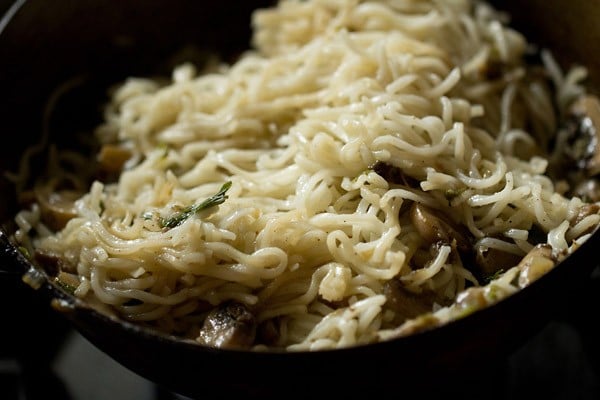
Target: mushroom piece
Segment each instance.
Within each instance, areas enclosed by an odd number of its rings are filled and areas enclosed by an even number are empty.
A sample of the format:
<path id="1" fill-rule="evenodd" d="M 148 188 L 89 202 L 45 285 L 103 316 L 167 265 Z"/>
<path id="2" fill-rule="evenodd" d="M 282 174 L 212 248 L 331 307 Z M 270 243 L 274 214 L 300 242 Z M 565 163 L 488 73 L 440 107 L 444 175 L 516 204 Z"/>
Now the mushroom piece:
<path id="1" fill-rule="evenodd" d="M 566 183 L 566 193 L 570 190 L 570 194 L 581 197 L 593 202 L 600 198 L 597 180 L 600 173 L 600 99 L 594 95 L 584 95 L 575 100 L 571 105 L 553 144 L 553 148 L 547 171 L 548 175 L 558 182 Z"/>
<path id="2" fill-rule="evenodd" d="M 454 248 L 462 252 L 466 252 L 470 250 L 470 244 L 467 238 L 455 224 L 449 219 L 437 211 L 417 202 L 412 205 L 410 212 L 411 222 L 422 238 L 427 242 L 431 244 L 439 242 L 448 243 Z"/>
<path id="3" fill-rule="evenodd" d="M 105 170 L 111 172 L 120 172 L 126 162 L 132 155 L 131 151 L 120 146 L 108 144 L 102 146 L 98 155 L 98 160 L 101 166 Z"/>
<path id="4" fill-rule="evenodd" d="M 574 152 L 573 157 L 579 161 L 580 168 L 583 168 L 588 176 L 594 176 L 600 173 L 600 101 L 596 96 L 586 95 L 575 101 L 571 107 L 570 112 L 576 123 L 576 132 L 577 136 L 572 148 Z"/>
<path id="5" fill-rule="evenodd" d="M 521 259 L 521 256 L 494 248 L 490 248 L 483 246 L 478 246 L 476 252 L 475 260 L 479 270 L 484 277 L 490 277 L 502 270 L 506 270 L 518 264 Z"/>
<path id="6" fill-rule="evenodd" d="M 221 304 L 210 312 L 205 319 L 202 327 L 196 340 L 200 343 L 209 346 L 219 348 L 228 348 L 247 349 L 253 344 L 256 336 L 257 324 L 255 317 L 245 305 L 237 302 L 232 301 Z"/>
<path id="7" fill-rule="evenodd" d="M 518 279 L 519 288 L 523 288 L 529 285 L 551 270 L 556 264 L 556 259 L 553 254 L 552 247 L 547 244 L 538 244 L 531 250 L 525 256 L 517 266 L 520 271 Z"/>
<path id="8" fill-rule="evenodd" d="M 51 276 L 56 276 L 62 271 L 66 271 L 71 270 L 63 258 L 56 254 L 38 249 L 36 249 L 34 253 L 33 258 L 36 263 L 43 268 L 46 273 Z"/>
<path id="9" fill-rule="evenodd" d="M 600 205 L 596 204 L 584 204 L 580 209 L 578 213 L 575 217 L 571 222 L 571 226 L 574 226 L 580 222 L 588 216 L 592 215 L 597 214 L 600 212 Z"/>
<path id="10" fill-rule="evenodd" d="M 376 161 L 371 167 L 373 170 L 375 172 L 383 178 L 390 184 L 399 184 L 404 185 L 410 187 L 418 187 L 418 182 L 413 178 L 405 174 L 402 169 L 395 166 L 382 161 Z"/>
<path id="11" fill-rule="evenodd" d="M 98 177 L 102 180 L 114 180 L 122 170 L 128 160 L 132 157 L 132 153 L 130 150 L 114 144 L 106 144 L 101 147 L 97 157 L 98 165 Z"/>
<path id="12" fill-rule="evenodd" d="M 61 230 L 67 223 L 71 219 L 77 215 L 77 211 L 75 207 L 75 201 L 79 199 L 82 195 L 81 191 L 67 189 L 63 190 L 55 190 L 53 186 L 45 186 L 43 187 L 36 187 L 34 190 L 36 200 L 40 207 L 41 214 L 41 218 L 48 227 L 56 231 Z"/>
<path id="13" fill-rule="evenodd" d="M 572 186 L 576 186 L 600 173 L 600 100 L 594 95 L 585 95 L 577 99 L 570 107 L 563 123 L 562 129 L 558 132 L 554 146 L 554 153 L 550 160 L 548 168 L 548 174 L 558 180 L 565 178 Z"/>
<path id="14" fill-rule="evenodd" d="M 396 323 L 400 324 L 406 320 L 414 318 L 424 313 L 431 312 L 436 299 L 434 294 L 429 292 L 420 293 L 415 293 L 405 288 L 401 282 L 395 278 L 384 283 L 384 294 L 386 297 L 386 305 L 396 313 Z"/>

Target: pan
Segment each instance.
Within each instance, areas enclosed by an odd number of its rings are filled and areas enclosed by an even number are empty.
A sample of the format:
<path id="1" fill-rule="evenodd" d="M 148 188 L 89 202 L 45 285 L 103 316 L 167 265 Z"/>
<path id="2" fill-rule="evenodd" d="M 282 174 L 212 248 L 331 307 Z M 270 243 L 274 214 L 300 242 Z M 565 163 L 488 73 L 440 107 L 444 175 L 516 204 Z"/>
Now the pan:
<path id="1" fill-rule="evenodd" d="M 275 397 L 287 393 L 302 395 L 321 393 L 341 394 L 399 393 L 435 381 L 438 388 L 448 388 L 458 379 L 466 383 L 475 381 L 493 384 L 493 374 L 481 372 L 482 368 L 489 371 L 539 330 L 582 288 L 597 264 L 596 250 L 600 244 L 600 233 L 595 233 L 575 252 L 544 276 L 523 290 L 490 307 L 436 329 L 384 342 L 351 348 L 312 352 L 251 352 L 200 346 L 108 317 L 71 296 L 53 284 L 46 272 L 33 266 L 9 239 L 15 228 L 11 221 L 17 206 L 9 183 L 0 179 L 0 221 L 0 262 L 3 272 L 0 276 L 4 285 L 18 286 L 13 304 L 28 313 L 23 329 L 37 330 L 49 310 L 75 328 L 92 343 L 127 368 L 173 391 L 192 398 L 236 396 Z M 98 0 L 53 2 L 52 7 L 42 0 L 16 1 L 0 24 L 0 82 L 4 95 L 0 113 L 5 137 L 10 137 L 10 144 L 1 148 L 0 171 L 14 170 L 25 149 L 46 128 L 55 142 L 69 145 L 76 133 L 96 126 L 102 117 L 99 105 L 106 101 L 106 87 L 128 76 L 167 75 L 183 57 L 204 57 L 206 52 L 215 51 L 232 58 L 249 46 L 251 12 L 256 8 L 273 4 L 268 1 L 236 2 L 160 1 L 156 0 L 116 2 Z M 562 66 L 583 59 L 590 71 L 590 90 L 600 86 L 600 59 L 590 56 L 598 53 L 600 31 L 594 22 L 600 11 L 600 2 L 576 0 L 570 2 L 533 0 L 526 2 L 508 0 L 496 3 L 513 17 L 512 23 L 534 41 L 553 50 Z M 19 278 L 28 271 L 39 289 L 33 290 Z M 190 52 L 173 56 L 174 48 L 187 48 Z M 65 88 L 60 97 L 52 98 L 60 87 Z M 56 345 L 49 340 L 46 347 Z"/>

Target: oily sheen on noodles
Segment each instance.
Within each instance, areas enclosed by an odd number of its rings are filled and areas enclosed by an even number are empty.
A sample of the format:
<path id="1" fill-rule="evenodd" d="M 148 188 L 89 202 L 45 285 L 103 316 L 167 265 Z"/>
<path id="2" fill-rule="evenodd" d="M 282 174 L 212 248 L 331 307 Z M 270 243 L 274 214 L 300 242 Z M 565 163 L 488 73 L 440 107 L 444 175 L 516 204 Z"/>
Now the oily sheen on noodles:
<path id="1" fill-rule="evenodd" d="M 282 1 L 273 7 L 253 13 L 253 46 L 234 63 L 209 62 L 206 66 L 179 65 L 168 82 L 132 77 L 115 88 L 96 136 L 100 143 L 122 155 L 118 176 L 114 180 L 95 178 L 74 203 L 74 212 L 60 228 L 49 227 L 38 202 L 19 214 L 17 240 L 31 252 L 61 260 L 58 281 L 78 296 L 119 317 L 206 344 L 206 322 L 217 305 L 239 303 L 251 314 L 249 349 L 317 350 L 358 345 L 405 335 L 437 326 L 494 303 L 528 285 L 576 248 L 599 223 L 597 209 L 577 218 L 587 204 L 579 197 L 569 197 L 546 175 L 552 142 L 567 106 L 584 93 L 585 69 L 575 68 L 565 75 L 544 50 L 539 64 L 525 63 L 529 44 L 524 36 L 508 26 L 508 17 L 484 3 L 466 0 L 382 1 L 334 0 Z M 66 158 L 76 165 L 78 155 L 64 152 L 51 159 L 49 170 L 57 182 L 78 180 L 63 167 Z M 541 252 L 535 262 L 523 263 L 534 249 Z"/>

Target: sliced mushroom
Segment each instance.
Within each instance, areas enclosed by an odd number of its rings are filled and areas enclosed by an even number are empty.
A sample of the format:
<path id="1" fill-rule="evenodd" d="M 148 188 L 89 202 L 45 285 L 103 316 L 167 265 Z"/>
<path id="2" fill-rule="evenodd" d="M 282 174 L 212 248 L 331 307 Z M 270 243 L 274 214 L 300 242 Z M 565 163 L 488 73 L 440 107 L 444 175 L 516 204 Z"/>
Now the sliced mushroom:
<path id="1" fill-rule="evenodd" d="M 57 284 L 59 286 L 68 293 L 72 295 L 74 294 L 80 283 L 78 275 L 60 271 L 54 280 Z"/>
<path id="2" fill-rule="evenodd" d="M 208 314 L 199 333 L 197 341 L 205 345 L 218 348 L 232 348 L 247 349 L 253 344 L 256 336 L 257 324 L 255 317 L 244 304 L 232 301 L 220 305 Z"/>
<path id="3" fill-rule="evenodd" d="M 566 128 L 562 133 L 566 137 L 562 138 L 565 142 L 563 147 L 556 150 L 562 152 L 561 156 L 576 164 L 588 177 L 597 175 L 600 171 L 600 102 L 596 96 L 590 95 L 585 95 L 576 100 L 570 108 L 569 113 L 569 117 L 565 124 Z"/>
<path id="4" fill-rule="evenodd" d="M 396 323 L 399 324 L 408 319 L 411 319 L 427 312 L 431 312 L 436 299 L 435 295 L 431 292 L 417 293 L 412 292 L 405 288 L 401 282 L 395 278 L 384 283 L 384 293 L 386 297 L 386 305 L 396 313 Z"/>
<path id="5" fill-rule="evenodd" d="M 401 169 L 390 164 L 386 163 L 382 161 L 378 161 L 370 168 L 379 175 L 383 178 L 389 183 L 394 184 L 401 184 L 410 187 L 418 187 L 418 183 L 415 179 L 411 177 L 406 175 Z"/>
<path id="6" fill-rule="evenodd" d="M 590 215 L 598 214 L 600 211 L 600 205 L 596 204 L 584 204 L 580 209 L 578 213 L 575 218 L 571 221 L 571 226 L 573 226 L 577 224 L 583 220 L 585 218 Z"/>
<path id="7" fill-rule="evenodd" d="M 502 270 L 506 270 L 518 264 L 521 259 L 521 256 L 494 248 L 490 248 L 483 246 L 477 247 L 475 259 L 478 268 L 483 277 L 490 277 Z"/>
<path id="8" fill-rule="evenodd" d="M 518 279 L 519 287 L 524 288 L 544 275 L 556 265 L 556 259 L 553 255 L 552 248 L 549 244 L 538 244 L 524 257 L 518 265 L 520 271 Z"/>
<path id="9" fill-rule="evenodd" d="M 57 276 L 61 271 L 70 270 L 65 263 L 64 257 L 59 256 L 59 255 L 38 249 L 36 249 L 34 253 L 34 259 L 36 263 L 46 271 L 48 275 L 53 276 Z"/>
<path id="10" fill-rule="evenodd" d="M 127 161 L 131 158 L 132 154 L 130 150 L 117 145 L 105 144 L 100 150 L 98 156 L 98 161 L 102 169 L 108 172 L 120 172 Z"/>
<path id="11" fill-rule="evenodd" d="M 77 215 L 77 211 L 75 207 L 75 201 L 82 197 L 82 192 L 75 190 L 56 190 L 51 186 L 46 186 L 42 187 L 36 187 L 34 190 L 36 200 L 40 207 L 41 217 L 44 223 L 51 229 L 57 231 L 65 227 L 68 221 Z"/>
<path id="12" fill-rule="evenodd" d="M 462 233 L 460 228 L 449 219 L 439 212 L 424 205 L 416 202 L 412 206 L 410 213 L 411 221 L 422 238 L 427 242 L 431 244 L 441 242 L 449 244 L 454 248 L 462 252 L 466 252 L 470 251 L 470 245 L 466 235 Z"/>
<path id="13" fill-rule="evenodd" d="M 584 177 L 591 177 L 600 173 L 600 102 L 596 96 L 586 95 L 575 101 L 569 110 L 567 117 L 563 124 L 563 128 L 558 133 L 554 151 L 554 155 L 549 166 L 549 174 L 558 177 L 565 177 L 565 173 L 570 176 L 571 183 L 577 183 L 582 181 Z"/>

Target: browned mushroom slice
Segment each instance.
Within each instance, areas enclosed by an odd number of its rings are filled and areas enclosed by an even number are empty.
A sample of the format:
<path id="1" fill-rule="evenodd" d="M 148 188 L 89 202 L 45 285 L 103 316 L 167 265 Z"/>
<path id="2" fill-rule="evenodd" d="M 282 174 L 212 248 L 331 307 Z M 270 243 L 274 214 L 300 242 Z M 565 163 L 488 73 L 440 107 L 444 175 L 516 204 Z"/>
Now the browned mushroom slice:
<path id="1" fill-rule="evenodd" d="M 65 291 L 70 294 L 73 295 L 80 284 L 78 275 L 65 272 L 61 270 L 55 278 L 54 282 Z"/>
<path id="2" fill-rule="evenodd" d="M 585 136 L 578 139 L 583 141 L 580 145 L 583 152 L 581 160 L 588 176 L 592 176 L 597 175 L 600 171 L 600 101 L 596 96 L 590 95 L 580 97 L 572 106 L 570 111 L 575 117 L 579 119 L 579 131 Z"/>
<path id="3" fill-rule="evenodd" d="M 521 256 L 494 248 L 490 248 L 483 246 L 479 246 L 476 251 L 476 257 L 475 257 L 477 266 L 483 276 L 488 277 L 494 276 L 497 272 L 511 268 L 518 264 L 521 259 Z"/>
<path id="4" fill-rule="evenodd" d="M 371 169 L 383 178 L 389 183 L 394 184 L 401 184 L 410 187 L 418 187 L 418 182 L 413 178 L 405 174 L 401 169 L 390 164 L 386 163 L 382 161 L 378 161 L 371 166 Z"/>
<path id="5" fill-rule="evenodd" d="M 415 293 L 406 289 L 400 281 L 395 278 L 384 283 L 384 293 L 386 297 L 386 305 L 396 313 L 395 323 L 399 324 L 408 319 L 414 318 L 424 313 L 431 312 L 436 299 L 435 295 L 431 292 Z"/>
<path id="6" fill-rule="evenodd" d="M 208 314 L 200 331 L 197 341 L 205 345 L 218 348 L 238 348 L 242 349 L 249 348 L 254 342 L 256 334 L 257 325 L 255 317 L 245 305 L 237 302 L 228 302 L 220 305 Z"/>
<path id="7" fill-rule="evenodd" d="M 520 271 L 518 281 L 519 286 L 523 288 L 529 285 L 552 269 L 556 264 L 556 259 L 553 254 L 551 246 L 547 244 L 538 244 L 524 257 L 518 265 Z"/>
<path id="8" fill-rule="evenodd" d="M 60 257 L 59 255 L 41 250 L 37 248 L 34 253 L 34 259 L 37 264 L 41 267 L 51 276 L 57 276 L 60 272 L 64 270 L 68 270 L 63 257 Z"/>
<path id="9" fill-rule="evenodd" d="M 42 221 L 51 229 L 57 231 L 63 228 L 70 219 L 74 218 L 77 214 L 75 206 L 75 201 L 81 197 L 82 193 L 76 190 L 59 190 L 55 191 L 53 187 L 49 186 L 39 187 L 34 189 L 35 196 L 36 200 L 40 207 Z"/>
<path id="10" fill-rule="evenodd" d="M 447 243 L 462 252 L 466 252 L 470 251 L 470 245 L 466 235 L 462 233 L 460 228 L 453 222 L 439 212 L 415 201 L 410 211 L 410 217 L 412 223 L 422 238 L 427 242 L 431 244 L 439 242 Z"/>
<path id="11" fill-rule="evenodd" d="M 571 226 L 573 226 L 580 222 L 585 218 L 588 216 L 592 215 L 597 214 L 600 212 L 600 206 L 597 204 L 586 204 L 581 207 L 578 213 L 575 217 L 571 222 Z"/>
<path id="12" fill-rule="evenodd" d="M 121 171 L 126 162 L 130 159 L 132 155 L 131 151 L 118 145 L 104 144 L 100 150 L 97 157 L 99 163 L 102 170 L 108 173 L 117 173 Z"/>
<path id="13" fill-rule="evenodd" d="M 567 118 L 564 122 L 564 128 L 557 135 L 558 142 L 555 151 L 558 156 L 549 167 L 549 173 L 555 174 L 559 177 L 564 176 L 566 171 L 574 172 L 577 168 L 583 176 L 591 177 L 600 173 L 600 102 L 596 96 L 590 95 L 585 95 L 576 100 L 570 108 Z M 575 184 L 582 180 L 582 176 L 570 176 L 571 183 Z"/>

